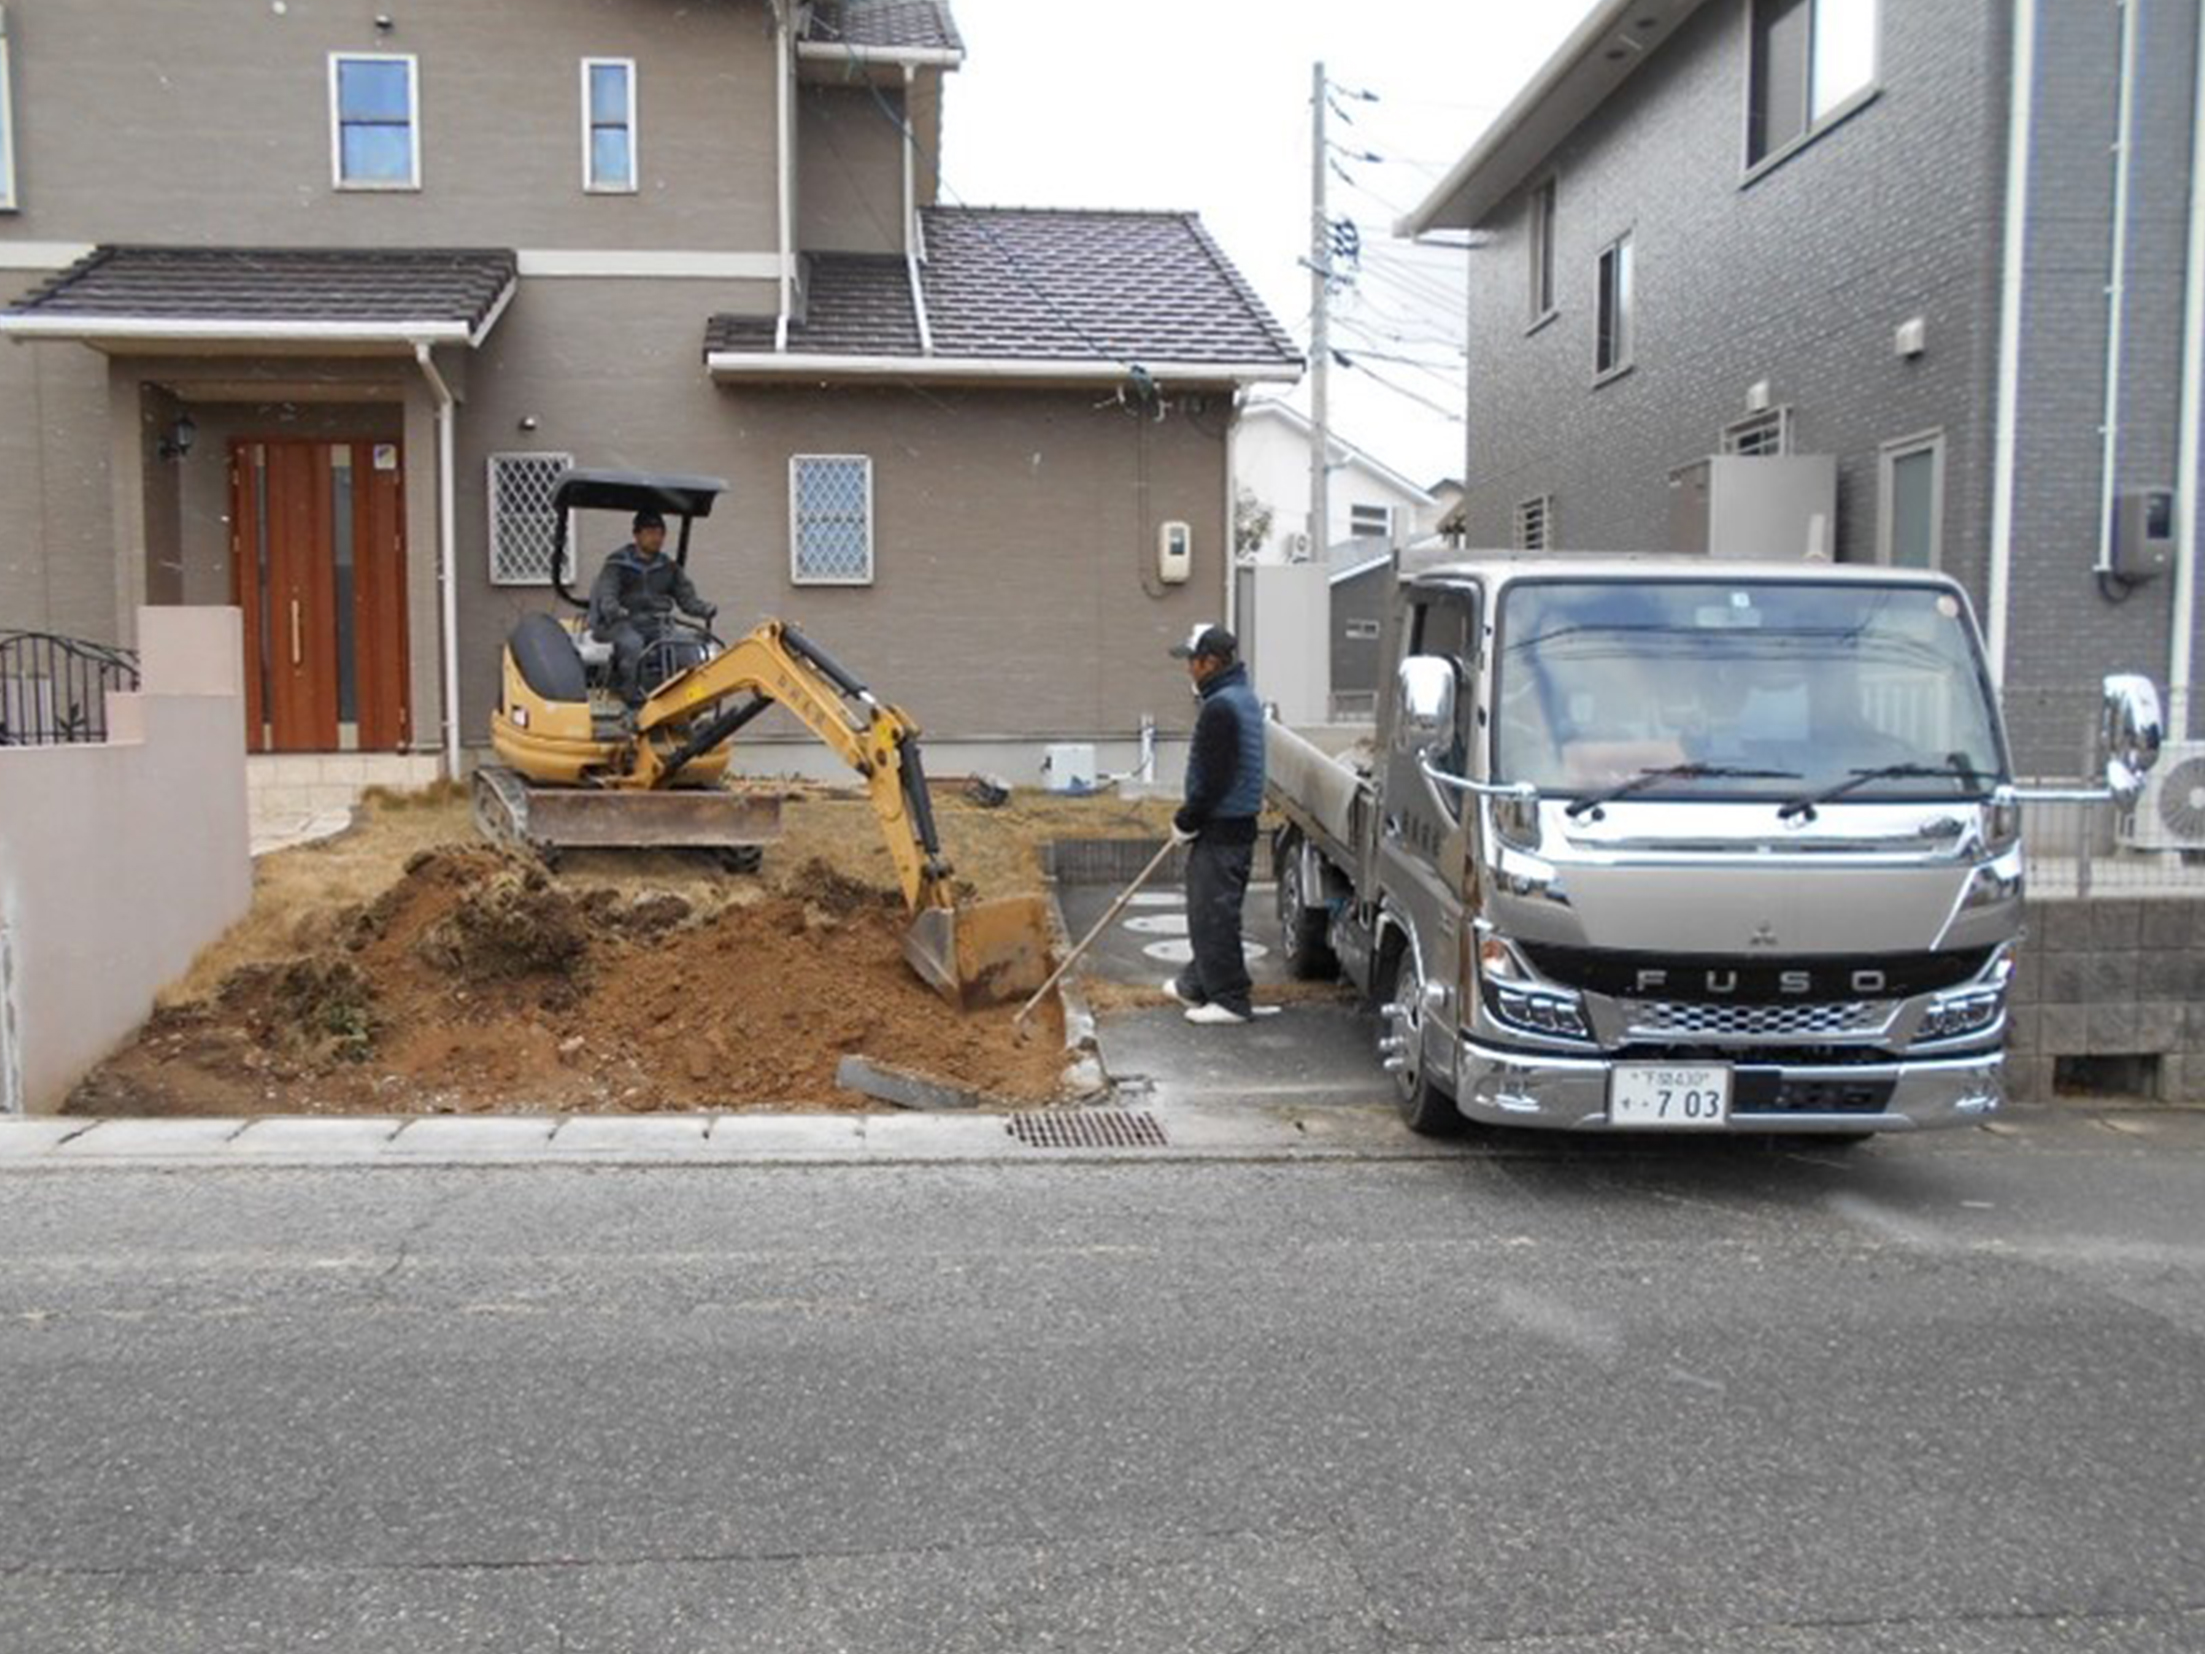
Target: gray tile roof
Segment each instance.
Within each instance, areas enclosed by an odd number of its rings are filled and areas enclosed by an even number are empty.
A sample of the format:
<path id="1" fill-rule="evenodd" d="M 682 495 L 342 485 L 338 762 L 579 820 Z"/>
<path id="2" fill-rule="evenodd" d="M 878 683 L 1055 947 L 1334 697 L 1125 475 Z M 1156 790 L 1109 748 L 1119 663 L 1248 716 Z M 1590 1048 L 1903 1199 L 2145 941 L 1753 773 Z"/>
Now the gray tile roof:
<path id="1" fill-rule="evenodd" d="M 817 0 L 806 39 L 813 42 L 879 48 L 936 50 L 962 52 L 963 46 L 946 0 Z"/>
<path id="2" fill-rule="evenodd" d="M 355 323 L 461 322 L 478 328 L 516 277 L 517 259 L 511 250 L 271 249 L 265 248 L 104 246 L 7 307 L 7 316 L 124 320 Z"/>
<path id="3" fill-rule="evenodd" d="M 921 280 L 935 357 L 1034 361 L 1209 364 L 1292 368 L 1300 365 L 1295 346 L 1191 213 L 932 207 L 923 211 L 926 258 Z M 901 260 L 825 255 L 813 259 L 808 316 L 790 329 L 789 350 L 806 355 L 909 355 L 923 361 Z M 707 351 L 746 353 L 772 350 L 772 325 L 716 316 L 707 331 Z"/>

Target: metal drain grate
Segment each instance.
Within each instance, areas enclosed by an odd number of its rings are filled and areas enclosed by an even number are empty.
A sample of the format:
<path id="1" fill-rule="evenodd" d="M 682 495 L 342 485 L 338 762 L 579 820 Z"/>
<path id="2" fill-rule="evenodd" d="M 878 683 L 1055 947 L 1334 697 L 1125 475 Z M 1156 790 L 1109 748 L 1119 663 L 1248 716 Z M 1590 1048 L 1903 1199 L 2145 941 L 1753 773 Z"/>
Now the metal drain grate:
<path id="1" fill-rule="evenodd" d="M 1161 1123 L 1152 1113 L 1120 1110 L 1097 1110 L 1074 1113 L 1042 1113 L 1013 1115 L 1006 1123 L 1011 1136 L 1032 1147 L 1047 1149 L 1105 1149 L 1167 1147 L 1169 1143 Z"/>

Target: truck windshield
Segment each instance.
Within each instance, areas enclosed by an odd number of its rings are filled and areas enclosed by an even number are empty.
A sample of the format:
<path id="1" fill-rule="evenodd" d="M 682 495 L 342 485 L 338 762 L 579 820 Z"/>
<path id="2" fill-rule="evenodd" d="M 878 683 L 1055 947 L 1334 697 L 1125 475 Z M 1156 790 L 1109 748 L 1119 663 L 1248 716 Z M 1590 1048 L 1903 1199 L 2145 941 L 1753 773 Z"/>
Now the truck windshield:
<path id="1" fill-rule="evenodd" d="M 1530 782 L 1549 795 L 1588 798 L 1626 785 L 1634 796 L 1791 800 L 1824 793 L 1850 800 L 1978 798 L 2006 776 L 1995 714 L 1971 622 L 1949 591 L 1929 586 L 1734 581 L 1528 582 L 1508 589 L 1501 608 L 1493 776 L 1499 782 Z"/>

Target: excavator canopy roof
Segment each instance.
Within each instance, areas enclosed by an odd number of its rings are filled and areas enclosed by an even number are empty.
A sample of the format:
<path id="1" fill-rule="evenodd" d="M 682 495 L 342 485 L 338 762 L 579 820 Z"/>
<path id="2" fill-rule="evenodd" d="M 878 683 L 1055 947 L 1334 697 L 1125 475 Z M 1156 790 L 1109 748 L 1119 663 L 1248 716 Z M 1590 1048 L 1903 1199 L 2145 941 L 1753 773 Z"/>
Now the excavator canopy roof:
<path id="1" fill-rule="evenodd" d="M 716 497 L 730 489 L 724 479 L 704 476 L 601 469 L 569 469 L 558 477 L 551 508 L 562 515 L 572 509 L 602 509 L 629 512 L 652 509 L 685 517 L 700 518 L 709 516 Z"/>

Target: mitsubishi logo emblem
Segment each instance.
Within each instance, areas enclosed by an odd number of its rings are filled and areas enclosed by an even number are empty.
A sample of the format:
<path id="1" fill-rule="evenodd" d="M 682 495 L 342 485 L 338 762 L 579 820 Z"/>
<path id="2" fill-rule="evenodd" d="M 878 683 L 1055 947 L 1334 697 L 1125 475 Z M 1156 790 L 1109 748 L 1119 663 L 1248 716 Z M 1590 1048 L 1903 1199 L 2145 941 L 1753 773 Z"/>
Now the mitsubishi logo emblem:
<path id="1" fill-rule="evenodd" d="M 1768 921 L 1762 920 L 1749 940 L 1749 946 L 1756 948 L 1775 948 L 1778 944 L 1778 939 L 1772 925 Z"/>

